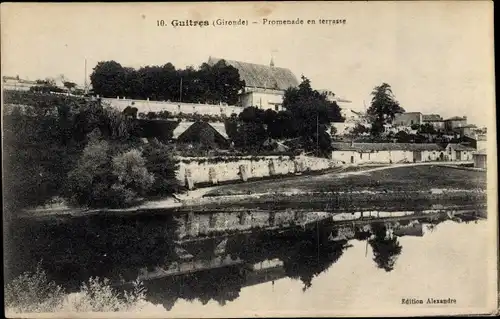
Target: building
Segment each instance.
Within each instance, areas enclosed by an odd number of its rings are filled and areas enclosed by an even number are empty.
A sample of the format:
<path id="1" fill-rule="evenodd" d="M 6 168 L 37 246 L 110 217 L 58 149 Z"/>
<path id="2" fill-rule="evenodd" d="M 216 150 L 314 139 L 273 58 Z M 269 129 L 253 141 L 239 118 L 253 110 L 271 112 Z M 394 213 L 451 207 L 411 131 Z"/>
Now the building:
<path id="1" fill-rule="evenodd" d="M 486 136 L 485 134 L 481 134 L 476 136 L 476 149 L 479 150 L 486 150 L 487 148 L 487 141 Z"/>
<path id="2" fill-rule="evenodd" d="M 430 143 L 423 143 L 419 144 L 413 143 L 355 143 L 336 142 L 332 143 L 333 149 L 331 159 L 347 164 L 378 163 L 402 163 L 445 160 L 444 148 L 438 144 Z"/>
<path id="3" fill-rule="evenodd" d="M 177 128 L 173 132 L 173 137 L 178 143 L 203 144 L 207 147 L 216 148 L 227 148 L 230 144 L 230 140 L 226 132 L 224 123 L 212 123 L 201 121 L 196 122 L 180 122 Z"/>
<path id="4" fill-rule="evenodd" d="M 341 107 L 341 114 L 344 119 L 344 122 L 333 122 L 329 125 L 336 129 L 336 135 L 341 136 L 351 134 L 352 130 L 359 124 L 367 128 L 371 127 L 366 117 L 366 115 L 361 112 L 353 110 L 347 107 Z"/>
<path id="5" fill-rule="evenodd" d="M 471 147 L 465 146 L 461 144 L 455 143 L 448 143 L 445 149 L 446 153 L 445 158 L 447 158 L 447 160 L 454 161 L 471 161 L 473 160 L 473 156 L 472 156 L 475 149 Z"/>
<path id="6" fill-rule="evenodd" d="M 428 115 L 423 115 L 422 117 L 422 121 L 424 125 L 427 124 L 432 125 L 436 131 L 444 131 L 445 129 L 445 123 L 441 116 L 436 114 L 430 114 Z"/>
<path id="7" fill-rule="evenodd" d="M 393 121 L 393 125 L 396 126 L 411 126 L 415 124 L 421 125 L 423 122 L 423 114 L 420 112 L 406 112 L 404 113 L 397 113 Z"/>
<path id="8" fill-rule="evenodd" d="M 40 85 L 35 81 L 33 81 L 22 79 L 20 79 L 19 76 L 14 77 L 8 76 L 4 76 L 2 79 L 2 89 L 7 90 L 26 91 L 30 91 L 31 87 L 38 86 Z"/>
<path id="9" fill-rule="evenodd" d="M 465 124 L 467 125 L 457 127 L 452 130 L 457 133 L 461 135 L 459 136 L 465 136 L 473 138 L 476 137 L 476 133 L 475 132 L 477 128 L 476 125 L 472 124 Z"/>
<path id="10" fill-rule="evenodd" d="M 487 167 L 487 158 L 486 149 L 480 149 L 480 150 L 474 153 L 473 152 L 473 157 L 474 167 L 477 168 L 486 169 Z"/>
<path id="11" fill-rule="evenodd" d="M 327 100 L 331 102 L 336 102 L 342 109 L 342 111 L 345 107 L 343 105 L 352 103 L 352 101 L 342 98 L 338 97 L 336 94 L 329 90 L 323 89 L 319 89 L 318 92 L 322 94 L 325 94 Z"/>
<path id="12" fill-rule="evenodd" d="M 275 67 L 272 59 L 270 66 L 224 59 L 227 64 L 236 68 L 239 72 L 241 80 L 245 81 L 245 86 L 240 96 L 240 105 L 243 107 L 255 106 L 262 109 L 272 109 L 276 111 L 282 110 L 283 99 L 285 90 L 291 87 L 297 87 L 299 83 L 293 72 L 285 68 Z M 222 59 L 210 57 L 208 61 L 208 65 L 214 65 Z"/>
<path id="13" fill-rule="evenodd" d="M 445 120 L 445 130 L 448 131 L 453 131 L 457 128 L 462 127 L 467 125 L 467 117 L 465 116 L 463 117 L 453 117 Z"/>

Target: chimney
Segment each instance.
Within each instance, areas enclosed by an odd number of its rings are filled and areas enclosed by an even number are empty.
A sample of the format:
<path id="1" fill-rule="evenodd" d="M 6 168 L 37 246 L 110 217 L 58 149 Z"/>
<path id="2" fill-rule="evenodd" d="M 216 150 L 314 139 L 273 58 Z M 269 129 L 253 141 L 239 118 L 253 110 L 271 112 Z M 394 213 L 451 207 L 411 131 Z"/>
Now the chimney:
<path id="1" fill-rule="evenodd" d="M 274 62 L 273 58 L 271 58 L 270 65 L 270 67 L 274 67 Z"/>

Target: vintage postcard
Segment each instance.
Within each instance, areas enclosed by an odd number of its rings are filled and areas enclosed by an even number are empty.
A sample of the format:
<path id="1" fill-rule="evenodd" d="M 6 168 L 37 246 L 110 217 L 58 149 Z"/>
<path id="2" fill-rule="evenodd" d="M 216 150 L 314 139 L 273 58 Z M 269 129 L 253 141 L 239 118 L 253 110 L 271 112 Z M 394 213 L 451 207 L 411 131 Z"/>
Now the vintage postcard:
<path id="1" fill-rule="evenodd" d="M 428 1 L 384 2 L 336 2 L 136 3 L 2 3 L 1 10 L 2 134 L 5 312 L 6 317 L 66 318 L 113 317 L 175 318 L 494 315 L 498 309 L 497 168 L 493 24 L 493 1 Z"/>

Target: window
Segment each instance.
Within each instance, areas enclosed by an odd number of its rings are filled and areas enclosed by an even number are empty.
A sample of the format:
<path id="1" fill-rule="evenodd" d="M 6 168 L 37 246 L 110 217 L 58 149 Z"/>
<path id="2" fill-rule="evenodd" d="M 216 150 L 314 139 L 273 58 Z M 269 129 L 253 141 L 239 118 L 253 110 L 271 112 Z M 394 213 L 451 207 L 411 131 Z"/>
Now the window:
<path id="1" fill-rule="evenodd" d="M 412 121 L 411 119 L 411 125 L 415 124 L 414 123 L 413 119 Z"/>
<path id="2" fill-rule="evenodd" d="M 361 152 L 360 154 L 360 159 L 364 158 L 363 157 L 363 154 Z"/>
<path id="3" fill-rule="evenodd" d="M 275 111 L 279 111 L 279 106 L 277 105 L 275 105 Z"/>

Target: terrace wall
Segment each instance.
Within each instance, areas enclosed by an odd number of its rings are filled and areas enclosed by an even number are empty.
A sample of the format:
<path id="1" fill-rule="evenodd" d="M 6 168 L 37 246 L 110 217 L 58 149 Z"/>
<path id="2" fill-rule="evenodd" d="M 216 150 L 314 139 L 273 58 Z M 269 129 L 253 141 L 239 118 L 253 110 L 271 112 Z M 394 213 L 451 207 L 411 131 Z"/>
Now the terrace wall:
<path id="1" fill-rule="evenodd" d="M 186 114 L 217 115 L 224 115 L 229 117 L 234 113 L 239 114 L 244 109 L 238 106 L 220 105 L 204 104 L 186 103 L 144 100 L 122 99 L 102 98 L 102 101 L 119 110 L 122 111 L 128 106 L 137 108 L 139 113 L 167 111 L 174 115 L 181 113 Z"/>
<path id="2" fill-rule="evenodd" d="M 294 158 L 287 156 L 271 156 L 253 157 L 248 156 L 244 157 L 222 157 L 215 159 L 196 157 L 180 159 L 179 168 L 177 172 L 177 178 L 180 184 L 189 188 L 193 187 L 197 184 L 203 183 L 216 184 L 222 182 L 264 178 L 270 176 L 294 174 L 309 171 L 313 171 L 324 170 L 333 167 L 334 163 L 329 159 L 304 156 L 298 156 Z"/>

